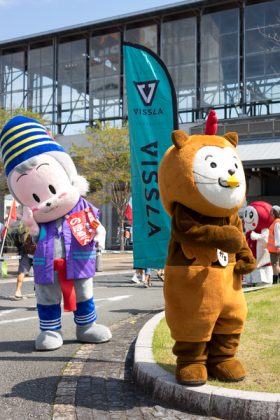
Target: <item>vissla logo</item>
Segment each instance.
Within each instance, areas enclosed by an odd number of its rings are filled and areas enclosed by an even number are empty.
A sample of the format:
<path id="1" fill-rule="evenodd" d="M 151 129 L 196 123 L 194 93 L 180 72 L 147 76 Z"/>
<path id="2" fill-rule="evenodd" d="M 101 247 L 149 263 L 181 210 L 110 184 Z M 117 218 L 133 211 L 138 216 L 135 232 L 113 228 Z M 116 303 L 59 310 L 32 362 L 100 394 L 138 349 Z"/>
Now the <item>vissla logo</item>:
<path id="1" fill-rule="evenodd" d="M 138 82 L 132 82 L 134 83 L 142 101 L 145 107 L 146 106 L 151 106 L 153 102 L 157 88 L 159 81 L 160 80 L 152 80 L 154 81 Z"/>

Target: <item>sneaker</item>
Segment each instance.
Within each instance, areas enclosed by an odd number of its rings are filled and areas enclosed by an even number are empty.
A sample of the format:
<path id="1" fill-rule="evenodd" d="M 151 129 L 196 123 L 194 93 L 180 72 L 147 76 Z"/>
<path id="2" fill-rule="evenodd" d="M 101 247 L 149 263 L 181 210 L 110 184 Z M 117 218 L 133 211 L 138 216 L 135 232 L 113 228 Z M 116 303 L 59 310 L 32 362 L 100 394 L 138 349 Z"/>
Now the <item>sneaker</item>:
<path id="1" fill-rule="evenodd" d="M 131 280 L 134 284 L 135 283 L 139 284 L 140 282 L 136 274 L 134 274 Z"/>

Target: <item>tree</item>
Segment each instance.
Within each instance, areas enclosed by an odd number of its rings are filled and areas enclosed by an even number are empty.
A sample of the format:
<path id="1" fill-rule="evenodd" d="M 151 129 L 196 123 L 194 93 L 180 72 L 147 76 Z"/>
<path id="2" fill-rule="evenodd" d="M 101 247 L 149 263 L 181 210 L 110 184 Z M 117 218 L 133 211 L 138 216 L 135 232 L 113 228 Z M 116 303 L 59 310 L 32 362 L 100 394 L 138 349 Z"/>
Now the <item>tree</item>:
<path id="1" fill-rule="evenodd" d="M 49 125 L 46 119 L 45 119 L 39 114 L 25 109 L 19 108 L 11 110 L 7 110 L 0 107 L 0 133 L 5 125 L 12 117 L 19 115 L 23 115 L 27 117 L 35 119 L 45 125 Z M 4 214 L 4 196 L 9 193 L 7 184 L 6 177 L 3 165 L 2 160 L 0 160 L 0 222 L 3 218 Z"/>
<path id="2" fill-rule="evenodd" d="M 109 203 L 116 209 L 120 234 L 120 250 L 124 250 L 124 229 L 125 211 L 129 201 L 131 194 L 130 158 L 129 139 L 127 126 L 120 128 L 115 128 L 111 127 L 107 124 L 103 125 L 99 122 L 96 127 L 88 129 L 86 136 L 89 142 L 89 147 L 81 147 L 73 144 L 71 153 L 80 174 L 84 175 L 90 183 L 90 193 L 94 193 L 95 200 L 98 204 Z"/>

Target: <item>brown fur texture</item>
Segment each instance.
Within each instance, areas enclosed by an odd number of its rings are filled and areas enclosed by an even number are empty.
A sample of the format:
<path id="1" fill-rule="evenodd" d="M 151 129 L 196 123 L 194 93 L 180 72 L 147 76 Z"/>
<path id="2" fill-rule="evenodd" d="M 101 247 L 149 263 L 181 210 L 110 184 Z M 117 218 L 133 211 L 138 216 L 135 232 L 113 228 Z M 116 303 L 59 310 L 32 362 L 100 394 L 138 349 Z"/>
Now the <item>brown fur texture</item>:
<path id="1" fill-rule="evenodd" d="M 246 274 L 255 268 L 255 261 L 249 248 L 243 233 L 241 221 L 237 213 L 229 217 L 209 217 L 191 210 L 178 203 L 175 203 L 172 221 L 172 228 L 171 239 L 169 247 L 169 256 L 176 254 L 172 248 L 176 248 L 180 245 L 185 256 L 188 260 L 196 259 L 196 263 L 205 266 L 209 266 L 213 262 L 217 261 L 217 254 L 216 249 L 218 248 L 225 252 L 236 254 L 237 263 L 236 268 L 239 274 Z M 168 258 L 168 265 L 173 265 L 172 259 Z M 186 260 L 183 264 L 190 265 Z"/>
<path id="2" fill-rule="evenodd" d="M 226 133 L 225 137 L 206 135 L 199 135 L 189 136 L 181 130 L 177 130 L 172 133 L 174 145 L 169 148 L 162 159 L 159 169 L 159 184 L 161 200 L 168 214 L 172 216 L 174 209 L 174 204 L 179 203 L 199 213 L 214 217 L 227 217 L 237 212 L 242 205 L 245 198 L 238 205 L 230 209 L 223 209 L 212 204 L 201 195 L 195 184 L 193 174 L 193 163 L 194 157 L 198 150 L 205 146 L 215 146 L 223 148 L 228 147 L 236 148 L 232 143 L 237 144 L 237 133 Z M 226 137 L 230 137 L 229 141 Z"/>
<path id="3" fill-rule="evenodd" d="M 172 135 L 174 145 L 168 149 L 161 163 L 159 171 L 159 183 L 161 199 L 166 210 L 172 218 L 171 235 L 165 272 L 164 290 L 166 319 L 175 343 L 174 352 L 177 356 L 177 365 L 176 376 L 178 381 L 192 385 L 198 385 L 205 382 L 207 378 L 206 366 L 208 354 L 208 345 L 206 352 L 205 343 L 209 342 L 210 354 L 209 364 L 211 373 L 221 380 L 239 380 L 244 377 L 245 372 L 240 362 L 232 358 L 238 347 L 240 333 L 243 329 L 247 311 L 246 303 L 242 289 L 242 275 L 251 272 L 255 267 L 255 260 L 246 242 L 238 212 L 243 203 L 245 196 L 232 208 L 222 208 L 211 203 L 198 191 L 193 174 L 193 161 L 198 151 L 204 146 L 215 146 L 221 148 L 235 148 L 238 142 L 237 133 L 228 133 L 224 137 L 213 135 L 200 135 L 190 136 L 178 129 Z M 217 260 L 217 248 L 228 253 L 229 263 L 226 267 L 221 266 Z M 212 351 L 219 353 L 221 357 L 216 360 Z M 238 339 L 231 347 L 232 339 L 238 335 Z M 230 354 L 222 349 L 232 348 Z M 221 340 L 213 340 L 217 335 Z"/>

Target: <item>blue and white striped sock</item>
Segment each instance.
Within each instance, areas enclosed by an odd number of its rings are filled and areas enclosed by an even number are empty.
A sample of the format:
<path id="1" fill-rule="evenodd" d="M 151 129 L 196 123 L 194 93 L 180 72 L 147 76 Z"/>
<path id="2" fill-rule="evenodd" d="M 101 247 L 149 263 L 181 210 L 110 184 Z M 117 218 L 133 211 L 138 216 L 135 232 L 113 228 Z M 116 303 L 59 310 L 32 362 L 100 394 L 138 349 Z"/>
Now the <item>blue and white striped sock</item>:
<path id="1" fill-rule="evenodd" d="M 37 304 L 37 306 L 40 322 L 40 328 L 42 331 L 51 330 L 57 330 L 61 329 L 61 308 L 60 304 L 46 305 L 41 304 Z"/>
<path id="2" fill-rule="evenodd" d="M 93 323 L 97 318 L 96 312 L 95 309 L 95 305 L 92 297 L 86 301 L 80 302 L 77 303 L 77 309 L 74 313 L 74 320 L 77 325 L 81 326 Z"/>

